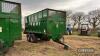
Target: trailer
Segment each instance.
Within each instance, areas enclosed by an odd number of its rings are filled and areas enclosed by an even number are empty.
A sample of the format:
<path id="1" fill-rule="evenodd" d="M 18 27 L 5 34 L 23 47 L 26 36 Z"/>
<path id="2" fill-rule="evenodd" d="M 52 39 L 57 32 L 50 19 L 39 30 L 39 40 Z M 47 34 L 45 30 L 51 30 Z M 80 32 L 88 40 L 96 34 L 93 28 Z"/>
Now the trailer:
<path id="1" fill-rule="evenodd" d="M 69 47 L 60 41 L 60 40 L 62 37 L 66 32 L 66 12 L 64 11 L 56 10 L 47 8 L 45 9 L 40 11 L 32 14 L 25 17 L 25 31 L 24 32 L 27 36 L 27 41 L 32 42 L 36 42 L 39 40 L 37 39 L 48 41 L 51 39 L 54 41 L 63 45 L 66 47 Z"/>
<path id="2" fill-rule="evenodd" d="M 9 47 L 13 46 L 15 40 L 17 40 L 21 39 L 21 35 L 22 37 L 21 33 L 22 29 L 21 25 L 22 27 L 21 22 L 21 4 L 19 3 L 7 1 L 0 1 L 0 53 L 3 52 L 7 51 L 9 48 Z"/>

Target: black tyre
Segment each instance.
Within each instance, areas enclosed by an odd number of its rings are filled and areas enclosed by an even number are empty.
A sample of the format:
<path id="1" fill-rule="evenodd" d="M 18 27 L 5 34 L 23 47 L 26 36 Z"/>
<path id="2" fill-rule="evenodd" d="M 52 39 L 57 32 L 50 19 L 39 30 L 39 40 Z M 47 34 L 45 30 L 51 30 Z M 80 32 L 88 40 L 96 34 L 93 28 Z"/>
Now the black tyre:
<path id="1" fill-rule="evenodd" d="M 27 34 L 27 41 L 30 42 L 31 42 L 30 38 L 30 34 Z"/>
<path id="2" fill-rule="evenodd" d="M 29 36 L 30 42 L 35 43 L 37 43 L 37 38 L 34 34 L 30 34 L 30 38 Z"/>

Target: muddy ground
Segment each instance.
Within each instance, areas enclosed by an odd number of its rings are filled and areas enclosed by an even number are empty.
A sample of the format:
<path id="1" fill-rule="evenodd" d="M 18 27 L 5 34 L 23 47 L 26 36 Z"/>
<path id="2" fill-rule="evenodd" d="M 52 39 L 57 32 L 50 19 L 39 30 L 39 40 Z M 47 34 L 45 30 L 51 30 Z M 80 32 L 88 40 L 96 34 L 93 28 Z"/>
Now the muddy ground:
<path id="1" fill-rule="evenodd" d="M 62 45 L 59 44 L 52 41 L 49 41 L 45 42 L 41 41 L 37 43 L 30 43 L 26 41 L 26 37 L 24 34 L 22 40 L 16 41 L 13 47 L 12 46 L 6 54 L 6 56 L 78 56 L 77 53 L 78 55 L 77 50 L 77 48 L 94 48 L 95 49 L 95 53 L 98 54 L 100 53 L 100 38 L 96 37 L 81 36 L 74 35 L 68 36 L 69 35 L 65 36 L 67 35 L 64 36 L 65 40 L 64 43 L 71 47 L 67 50 L 64 50 Z"/>

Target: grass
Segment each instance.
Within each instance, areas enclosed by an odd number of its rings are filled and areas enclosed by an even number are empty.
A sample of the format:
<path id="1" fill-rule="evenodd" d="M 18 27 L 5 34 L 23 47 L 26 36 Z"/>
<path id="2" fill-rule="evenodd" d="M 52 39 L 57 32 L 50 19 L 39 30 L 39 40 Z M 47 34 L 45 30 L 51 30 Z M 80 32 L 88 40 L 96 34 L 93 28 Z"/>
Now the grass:
<path id="1" fill-rule="evenodd" d="M 91 31 L 90 33 L 89 31 L 89 36 L 99 37 L 98 36 L 98 35 L 97 31 Z M 79 35 L 80 34 L 78 30 L 74 29 L 73 30 L 72 36 L 73 35 Z"/>

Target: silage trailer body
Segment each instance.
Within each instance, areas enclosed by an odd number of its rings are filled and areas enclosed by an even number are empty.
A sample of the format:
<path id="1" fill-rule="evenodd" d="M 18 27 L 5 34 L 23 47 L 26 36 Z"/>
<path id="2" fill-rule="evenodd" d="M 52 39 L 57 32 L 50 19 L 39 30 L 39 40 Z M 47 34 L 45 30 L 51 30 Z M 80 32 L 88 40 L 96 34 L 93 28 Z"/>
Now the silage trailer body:
<path id="1" fill-rule="evenodd" d="M 40 40 L 50 40 L 51 39 L 56 42 L 59 42 L 61 37 L 65 34 L 66 30 L 66 12 L 64 11 L 57 10 L 51 9 L 47 9 L 49 8 L 42 10 L 36 13 L 29 15 L 25 17 L 25 32 L 27 35 L 27 37 L 28 41 L 33 42 L 37 42 L 37 38 L 40 38 Z"/>
<path id="2" fill-rule="evenodd" d="M 7 1 L 0 1 L 0 51 L 5 50 L 3 49 L 7 49 L 12 46 L 15 40 L 21 39 L 21 30 L 22 32 L 21 28 L 22 30 L 21 23 L 21 4 L 19 3 Z"/>

